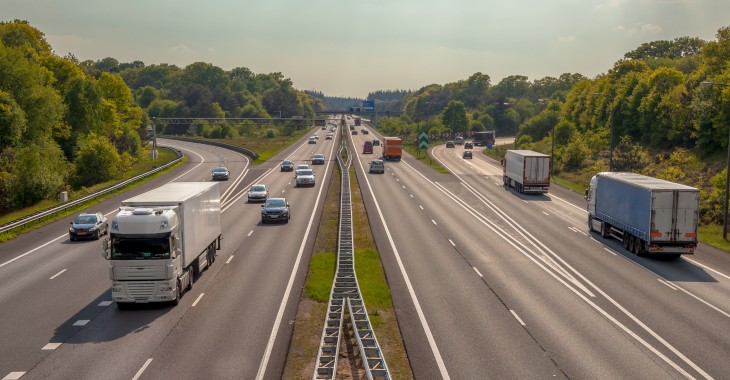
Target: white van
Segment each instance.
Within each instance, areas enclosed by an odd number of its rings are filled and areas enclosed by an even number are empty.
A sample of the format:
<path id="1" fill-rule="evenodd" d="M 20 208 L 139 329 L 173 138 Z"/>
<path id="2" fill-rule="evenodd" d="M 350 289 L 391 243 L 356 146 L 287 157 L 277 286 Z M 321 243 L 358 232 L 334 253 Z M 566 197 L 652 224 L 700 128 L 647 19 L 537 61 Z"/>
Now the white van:
<path id="1" fill-rule="evenodd" d="M 454 138 L 454 143 L 458 145 L 462 145 L 464 142 L 464 138 L 462 136 L 458 136 Z"/>

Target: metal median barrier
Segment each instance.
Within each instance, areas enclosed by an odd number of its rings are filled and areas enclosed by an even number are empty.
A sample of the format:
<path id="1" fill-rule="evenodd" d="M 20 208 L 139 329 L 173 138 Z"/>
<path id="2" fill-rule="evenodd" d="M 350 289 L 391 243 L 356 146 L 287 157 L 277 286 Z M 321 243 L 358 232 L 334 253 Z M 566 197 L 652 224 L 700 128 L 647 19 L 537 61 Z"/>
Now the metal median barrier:
<path id="1" fill-rule="evenodd" d="M 337 372 L 337 364 L 342 333 L 348 323 L 345 319 L 345 313 L 349 314 L 349 326 L 352 330 L 357 342 L 359 352 L 366 375 L 368 379 L 391 379 L 390 374 L 381 350 L 371 326 L 365 305 L 362 299 L 355 272 L 351 196 L 349 169 L 352 158 L 347 145 L 343 144 L 339 150 L 347 155 L 346 161 L 343 161 L 342 154 L 338 154 L 338 164 L 341 170 L 340 216 L 339 222 L 337 261 L 336 272 L 328 303 L 326 316 L 314 371 L 313 379 L 335 379 Z M 343 131 L 342 140 L 347 138 Z"/>

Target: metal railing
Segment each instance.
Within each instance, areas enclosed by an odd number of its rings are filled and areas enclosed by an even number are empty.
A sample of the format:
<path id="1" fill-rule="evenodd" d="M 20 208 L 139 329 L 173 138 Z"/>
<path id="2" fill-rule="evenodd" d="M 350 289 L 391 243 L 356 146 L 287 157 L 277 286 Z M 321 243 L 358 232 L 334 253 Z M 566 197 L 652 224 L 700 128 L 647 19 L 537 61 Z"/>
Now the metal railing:
<path id="1" fill-rule="evenodd" d="M 178 158 L 166 164 L 106 188 L 84 196 L 78 199 L 64 203 L 60 205 L 45 209 L 1 225 L 0 226 L 0 234 L 41 219 L 48 216 L 85 202 L 97 197 L 121 188 L 140 179 L 155 173 L 168 167 L 182 160 L 183 156 L 181 151 L 171 147 L 165 147 L 177 152 Z"/>
<path id="2" fill-rule="evenodd" d="M 346 154 L 346 162 L 340 154 L 336 155 L 341 172 L 340 212 L 338 236 L 337 267 L 329 300 L 313 378 L 318 379 L 334 379 L 337 373 L 337 363 L 339 355 L 339 349 L 343 328 L 346 323 L 344 312 L 348 311 L 350 318 L 349 323 L 355 336 L 363 366 L 368 379 L 391 379 L 390 374 L 381 350 L 371 326 L 365 305 L 362 300 L 355 272 L 351 195 L 349 172 L 352 156 L 346 144 L 342 144 L 339 152 Z M 349 131 L 342 131 L 342 139 L 345 140 Z"/>

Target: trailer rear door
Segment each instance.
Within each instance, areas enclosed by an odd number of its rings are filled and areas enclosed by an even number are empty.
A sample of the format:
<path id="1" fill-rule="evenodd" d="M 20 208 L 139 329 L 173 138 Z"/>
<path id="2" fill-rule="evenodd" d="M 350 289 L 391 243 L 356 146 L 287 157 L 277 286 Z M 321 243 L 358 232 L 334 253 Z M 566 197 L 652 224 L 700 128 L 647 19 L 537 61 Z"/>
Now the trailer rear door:
<path id="1" fill-rule="evenodd" d="M 685 242 L 695 242 L 697 239 L 697 213 L 699 202 L 699 193 L 695 192 L 674 190 L 658 191 L 655 190 L 652 199 L 652 226 L 650 234 L 652 241 Z"/>

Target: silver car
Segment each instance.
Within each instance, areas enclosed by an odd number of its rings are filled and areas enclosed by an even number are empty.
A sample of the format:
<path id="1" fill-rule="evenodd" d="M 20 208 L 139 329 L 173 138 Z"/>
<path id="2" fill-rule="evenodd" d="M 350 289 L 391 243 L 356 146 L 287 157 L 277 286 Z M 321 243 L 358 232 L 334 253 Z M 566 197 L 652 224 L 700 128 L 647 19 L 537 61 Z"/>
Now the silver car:
<path id="1" fill-rule="evenodd" d="M 295 181 L 295 187 L 305 186 L 309 186 L 314 187 L 315 185 L 315 175 L 311 169 L 301 169 L 297 171 L 297 175 Z"/>
<path id="2" fill-rule="evenodd" d="M 263 184 L 255 184 L 250 187 L 248 194 L 248 202 L 251 203 L 251 202 L 264 201 L 268 198 L 269 194 L 267 187 Z"/>

